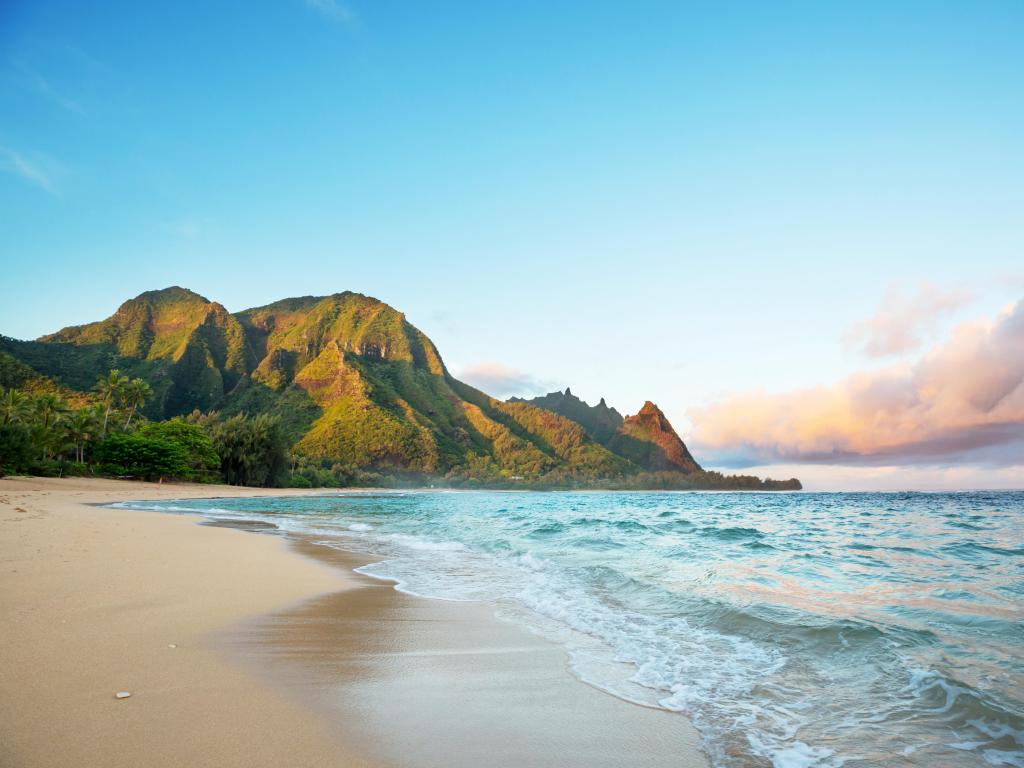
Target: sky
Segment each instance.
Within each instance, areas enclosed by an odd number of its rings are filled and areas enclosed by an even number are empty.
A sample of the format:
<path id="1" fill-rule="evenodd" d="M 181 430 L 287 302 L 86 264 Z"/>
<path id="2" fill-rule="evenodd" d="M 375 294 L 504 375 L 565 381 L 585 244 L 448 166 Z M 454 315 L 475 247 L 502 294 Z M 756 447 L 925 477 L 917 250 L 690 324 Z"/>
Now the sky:
<path id="1" fill-rule="evenodd" d="M 0 4 L 0 333 L 22 339 L 108 316 L 124 300 L 149 289 L 182 284 L 235 311 L 293 295 L 359 291 L 391 303 L 434 340 L 452 372 L 500 397 L 570 388 L 592 404 L 602 397 L 625 414 L 658 402 L 706 467 L 802 478 L 808 487 L 824 489 L 1024 487 L 1024 107 L 1024 4 L 1017 2 L 519 2 L 515 3 L 300 0 L 165 3 L 8 1 Z"/>

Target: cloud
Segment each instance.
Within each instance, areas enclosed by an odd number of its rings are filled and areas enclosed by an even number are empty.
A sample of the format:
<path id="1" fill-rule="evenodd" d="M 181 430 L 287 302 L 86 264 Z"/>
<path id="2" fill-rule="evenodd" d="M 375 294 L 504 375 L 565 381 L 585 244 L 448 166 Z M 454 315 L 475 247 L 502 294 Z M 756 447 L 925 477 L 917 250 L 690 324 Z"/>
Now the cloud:
<path id="1" fill-rule="evenodd" d="M 55 196 L 59 196 L 59 189 L 56 181 L 57 171 L 56 164 L 51 160 L 46 158 L 30 159 L 18 152 L 8 147 L 0 146 L 0 169 L 23 179 L 46 191 Z"/>
<path id="2" fill-rule="evenodd" d="M 905 289 L 890 287 L 873 317 L 852 327 L 845 336 L 846 342 L 857 348 L 865 355 L 876 358 L 902 354 L 919 349 L 929 335 L 933 333 L 939 320 L 963 306 L 972 299 L 971 292 L 961 289 L 944 290 L 928 282 L 919 284 L 914 295 L 909 295 Z"/>
<path id="3" fill-rule="evenodd" d="M 456 376 L 461 380 L 495 397 L 502 398 L 513 396 L 529 396 L 546 392 L 553 388 L 550 382 L 537 379 L 531 375 L 494 362 L 485 362 L 461 368 Z"/>
<path id="4" fill-rule="evenodd" d="M 15 62 L 14 67 L 18 72 L 22 86 L 31 91 L 58 105 L 68 111 L 79 115 L 84 114 L 84 109 L 78 101 L 67 96 L 54 87 L 50 81 L 40 73 L 21 62 Z"/>
<path id="5" fill-rule="evenodd" d="M 305 4 L 309 8 L 334 21 L 345 23 L 349 23 L 355 21 L 355 15 L 353 10 L 345 4 L 336 0 L 305 0 Z"/>
<path id="6" fill-rule="evenodd" d="M 956 328 L 946 342 L 937 346 L 913 364 L 902 364 L 853 375 L 831 386 L 780 394 L 748 393 L 688 412 L 694 427 L 692 441 L 695 449 L 722 465 L 741 466 L 771 462 L 795 462 L 876 465 L 910 463 L 940 465 L 957 461 L 989 466 L 1024 464 L 1024 299 L 991 321 L 967 323 Z"/>

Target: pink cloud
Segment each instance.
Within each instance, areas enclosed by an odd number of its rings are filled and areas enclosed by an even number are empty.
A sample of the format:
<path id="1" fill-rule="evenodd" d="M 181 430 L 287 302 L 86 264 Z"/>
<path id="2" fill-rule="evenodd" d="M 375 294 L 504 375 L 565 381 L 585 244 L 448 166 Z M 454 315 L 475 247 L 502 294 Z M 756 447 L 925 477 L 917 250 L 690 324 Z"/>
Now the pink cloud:
<path id="1" fill-rule="evenodd" d="M 782 394 L 748 393 L 688 412 L 693 424 L 693 448 L 723 463 L 795 462 L 832 463 L 938 463 L 958 460 L 1002 466 L 1024 463 L 1024 300 L 991 321 L 963 324 L 955 329 L 948 340 L 932 349 L 914 364 L 901 364 L 850 376 L 834 385 Z"/>
<path id="2" fill-rule="evenodd" d="M 870 357 L 882 357 L 901 354 L 918 349 L 935 329 L 939 320 L 965 305 L 972 297 L 969 291 L 961 289 L 945 290 L 925 281 L 918 286 L 914 295 L 909 295 L 905 289 L 891 286 L 873 317 L 852 327 L 846 335 L 846 341 Z"/>

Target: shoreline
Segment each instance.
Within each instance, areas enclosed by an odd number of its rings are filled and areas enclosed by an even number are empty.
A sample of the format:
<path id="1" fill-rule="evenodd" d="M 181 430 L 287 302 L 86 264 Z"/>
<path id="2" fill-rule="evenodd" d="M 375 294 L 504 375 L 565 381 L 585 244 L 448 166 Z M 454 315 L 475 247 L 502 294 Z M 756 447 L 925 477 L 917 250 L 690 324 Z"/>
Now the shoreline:
<path id="1" fill-rule="evenodd" d="M 81 479 L 0 478 L 0 566 L 6 571 L 0 590 L 0 608 L 19 619 L 0 632 L 0 651 L 9 662 L 0 674 L 0 704 L 13 715 L 0 726 L 0 762 L 23 766 L 218 765 L 470 766 L 479 765 L 588 765 L 707 766 L 695 731 L 683 716 L 637 706 L 604 693 L 571 675 L 563 648 L 497 618 L 486 604 L 449 604 L 400 593 L 393 584 L 351 572 L 367 559 L 292 535 L 248 536 L 245 527 L 202 525 L 202 515 L 88 506 L 124 501 L 336 494 L 339 489 L 273 489 Z M 133 692 L 125 702 L 113 698 L 119 689 Z"/>
<path id="2" fill-rule="evenodd" d="M 649 768 L 708 768 L 698 733 L 683 715 L 623 700 L 573 675 L 566 649 L 519 624 L 497 618 L 490 603 L 436 600 L 398 590 L 393 580 L 354 573 L 361 580 L 355 589 L 321 596 L 274 614 L 260 617 L 221 634 L 222 642 L 232 654 L 246 657 L 252 669 L 331 717 L 347 742 L 382 765 L 416 768 L 521 768 L 618 768 L 625 765 Z M 297 553 L 348 570 L 373 561 L 367 556 L 319 543 L 314 537 L 288 535 Z"/>

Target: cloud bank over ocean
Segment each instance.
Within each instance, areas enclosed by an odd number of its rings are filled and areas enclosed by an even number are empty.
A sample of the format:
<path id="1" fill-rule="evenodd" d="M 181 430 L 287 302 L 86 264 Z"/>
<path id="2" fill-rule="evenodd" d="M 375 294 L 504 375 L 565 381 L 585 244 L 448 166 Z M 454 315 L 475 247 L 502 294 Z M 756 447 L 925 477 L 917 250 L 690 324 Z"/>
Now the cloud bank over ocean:
<path id="1" fill-rule="evenodd" d="M 769 463 L 908 464 L 939 464 L 961 462 L 994 467 L 1024 464 L 1024 299 L 992 319 L 958 325 L 945 342 L 938 344 L 913 363 L 894 365 L 852 375 L 832 385 L 783 393 L 747 392 L 688 412 L 693 425 L 692 440 L 694 449 L 720 466 L 750 466 Z"/>

